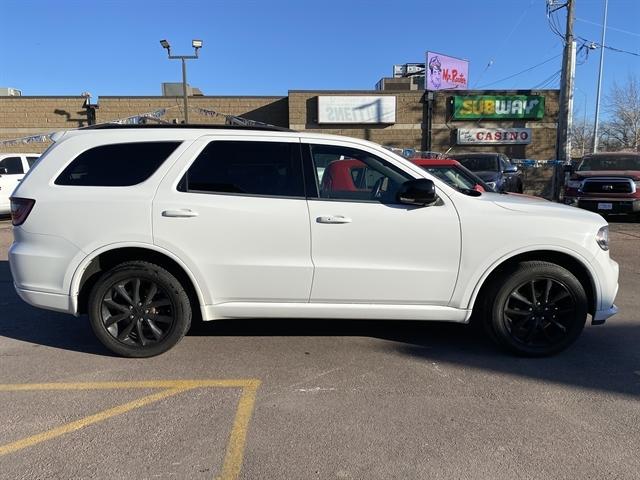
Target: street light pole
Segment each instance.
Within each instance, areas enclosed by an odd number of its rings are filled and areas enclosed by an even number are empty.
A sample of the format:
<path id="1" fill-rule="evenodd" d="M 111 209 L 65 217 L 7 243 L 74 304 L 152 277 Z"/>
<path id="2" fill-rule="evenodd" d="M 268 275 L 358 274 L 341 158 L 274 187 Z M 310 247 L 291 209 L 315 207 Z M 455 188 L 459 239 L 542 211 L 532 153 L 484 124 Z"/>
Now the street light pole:
<path id="1" fill-rule="evenodd" d="M 601 49 L 600 56 L 599 70 L 597 88 L 597 94 L 596 101 L 593 140 L 593 148 L 592 153 L 597 153 L 598 145 L 599 112 L 600 108 L 601 88 L 603 71 L 604 53 L 605 48 L 606 28 L 607 20 L 608 0 L 605 0 L 604 5 L 604 13 L 600 49 Z"/>
<path id="2" fill-rule="evenodd" d="M 185 124 L 189 124 L 188 113 L 188 103 L 187 86 L 186 63 L 186 59 L 181 57 L 182 65 L 182 74 L 183 90 L 184 112 L 184 118 Z"/>
<path id="3" fill-rule="evenodd" d="M 203 44 L 202 40 L 192 40 L 192 46 L 195 52 L 195 55 L 172 55 L 170 45 L 168 41 L 164 39 L 160 41 L 161 46 L 167 50 L 169 60 L 170 59 L 180 59 L 182 63 L 182 73 L 183 93 L 184 115 L 184 123 L 189 124 L 188 113 L 188 104 L 187 83 L 186 60 L 193 59 L 198 59 L 199 57 L 198 53 Z"/>

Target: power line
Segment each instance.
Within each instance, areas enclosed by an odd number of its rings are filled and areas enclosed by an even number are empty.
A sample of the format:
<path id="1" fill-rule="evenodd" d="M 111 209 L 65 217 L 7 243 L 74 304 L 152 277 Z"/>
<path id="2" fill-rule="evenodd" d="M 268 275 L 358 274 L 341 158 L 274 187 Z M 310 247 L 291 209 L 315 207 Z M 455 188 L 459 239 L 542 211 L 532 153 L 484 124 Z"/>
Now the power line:
<path id="1" fill-rule="evenodd" d="M 633 32 L 626 30 L 609 26 L 606 26 L 607 30 L 611 30 L 619 32 L 638 37 L 640 37 L 640 33 Z M 600 23 L 594 22 L 586 19 L 578 18 L 577 16 L 576 20 L 596 26 L 602 27 L 604 26 Z"/>
<path id="2" fill-rule="evenodd" d="M 600 47 L 620 53 L 623 53 L 638 57 L 640 57 L 640 53 L 634 52 L 629 51 L 606 45 L 602 45 L 601 43 L 591 41 L 582 37 L 577 36 L 576 38 L 578 38 L 584 42 L 594 46 Z"/>
<path id="3" fill-rule="evenodd" d="M 560 69 L 542 81 L 538 84 L 531 88 L 534 90 L 539 89 L 543 89 L 549 86 L 555 82 L 557 80 L 558 80 L 561 74 L 562 70 Z"/>
<path id="4" fill-rule="evenodd" d="M 561 56 L 560 54 L 554 56 L 528 68 L 516 73 L 509 76 L 493 82 L 487 84 L 479 88 L 483 89 L 489 86 L 497 84 L 515 77 L 530 71 L 554 60 Z"/>

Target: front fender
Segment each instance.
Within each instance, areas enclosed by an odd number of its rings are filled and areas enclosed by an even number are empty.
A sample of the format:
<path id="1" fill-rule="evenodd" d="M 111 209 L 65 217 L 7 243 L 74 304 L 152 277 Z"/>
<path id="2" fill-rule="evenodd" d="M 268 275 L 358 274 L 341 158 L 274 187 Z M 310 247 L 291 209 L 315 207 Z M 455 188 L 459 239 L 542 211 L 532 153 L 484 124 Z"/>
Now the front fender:
<path id="1" fill-rule="evenodd" d="M 465 285 L 460 285 L 456 291 L 451 306 L 472 310 L 480 290 L 489 276 L 501 265 L 513 258 L 523 254 L 538 252 L 555 252 L 567 255 L 577 261 L 585 268 L 588 273 L 595 298 L 594 309 L 599 305 L 598 301 L 601 297 L 602 286 L 599 281 L 599 277 L 595 268 L 591 261 L 584 255 L 574 250 L 557 245 L 545 244 L 538 244 L 524 247 L 503 254 L 484 263 L 474 272 Z"/>

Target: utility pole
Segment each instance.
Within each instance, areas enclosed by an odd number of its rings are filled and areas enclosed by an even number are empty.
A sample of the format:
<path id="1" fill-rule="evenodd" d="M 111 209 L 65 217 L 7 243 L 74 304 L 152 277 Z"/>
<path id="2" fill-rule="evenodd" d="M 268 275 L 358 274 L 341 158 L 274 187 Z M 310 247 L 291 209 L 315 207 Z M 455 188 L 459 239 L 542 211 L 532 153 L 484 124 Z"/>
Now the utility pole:
<path id="1" fill-rule="evenodd" d="M 572 116 L 573 96 L 575 73 L 576 47 L 573 34 L 574 12 L 574 6 L 575 0 L 567 0 L 565 5 L 567 9 L 565 40 L 562 69 L 559 113 L 557 137 L 557 153 L 558 159 L 562 160 L 565 164 L 571 164 L 571 138 Z"/>
<path id="2" fill-rule="evenodd" d="M 597 94 L 593 135 L 593 146 L 592 153 L 597 153 L 598 145 L 599 112 L 600 108 L 601 90 L 604 56 L 607 18 L 608 0 L 605 0 L 604 5 L 604 14 L 601 39 L 599 70 L 597 88 Z"/>

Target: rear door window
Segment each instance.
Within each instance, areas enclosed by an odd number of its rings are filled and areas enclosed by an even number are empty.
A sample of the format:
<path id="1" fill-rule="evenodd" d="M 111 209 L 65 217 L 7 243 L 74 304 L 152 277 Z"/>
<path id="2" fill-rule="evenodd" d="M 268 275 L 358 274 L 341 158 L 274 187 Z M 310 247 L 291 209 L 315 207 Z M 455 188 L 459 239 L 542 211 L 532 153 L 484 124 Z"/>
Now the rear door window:
<path id="1" fill-rule="evenodd" d="M 26 158 L 28 165 L 29 168 L 31 168 L 36 161 L 37 161 L 39 157 L 35 156 L 27 156 Z"/>
<path id="2" fill-rule="evenodd" d="M 170 141 L 166 142 L 143 142 L 112 144 L 95 147 L 83 152 L 70 163 L 55 181 L 55 185 L 92 186 L 129 186 L 138 184 L 148 179 L 175 150 L 181 142 Z"/>
<path id="3" fill-rule="evenodd" d="M 213 193 L 286 197 L 305 197 L 300 150 L 299 143 L 252 141 L 225 141 L 217 140 L 208 144 L 192 164 L 178 186 L 179 191 L 202 193 Z"/>

